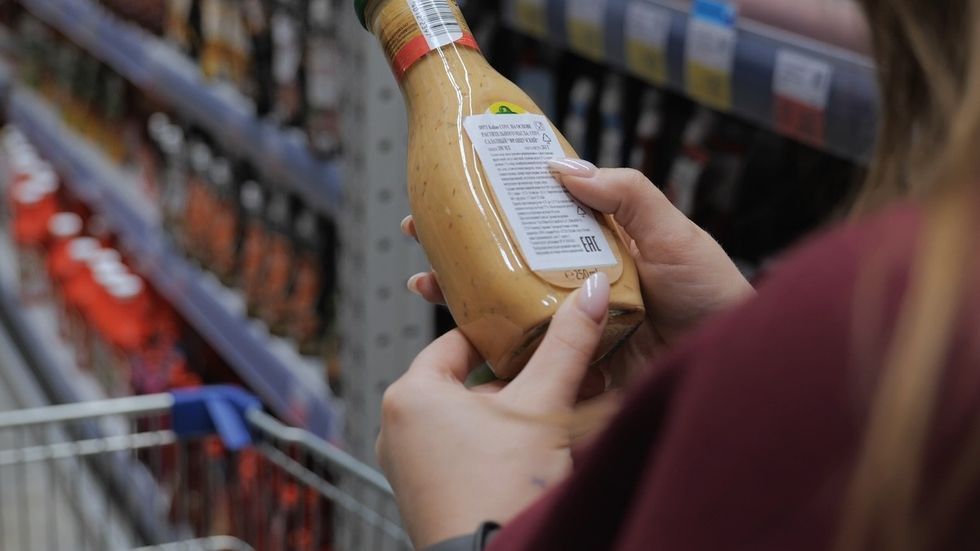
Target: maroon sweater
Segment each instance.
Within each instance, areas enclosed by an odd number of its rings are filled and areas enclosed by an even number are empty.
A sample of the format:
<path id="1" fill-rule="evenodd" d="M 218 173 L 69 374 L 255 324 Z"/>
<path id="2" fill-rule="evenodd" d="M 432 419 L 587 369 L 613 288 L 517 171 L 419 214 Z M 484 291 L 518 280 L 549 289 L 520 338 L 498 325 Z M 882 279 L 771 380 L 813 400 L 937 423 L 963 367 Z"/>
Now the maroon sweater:
<path id="1" fill-rule="evenodd" d="M 572 477 L 506 526 L 488 547 L 492 551 L 646 550 L 665 551 L 722 550 L 783 551 L 825 550 L 832 547 L 842 504 L 863 435 L 863 427 L 881 355 L 902 301 L 919 227 L 919 211 L 907 206 L 819 237 L 778 266 L 759 290 L 757 298 L 709 322 L 683 342 L 632 390 L 621 412 L 578 462 Z M 976 338 L 979 325 L 963 322 L 954 342 L 927 458 L 926 492 L 940 483 L 961 450 L 967 430 L 975 425 L 980 407 Z M 960 530 L 946 549 L 980 549 L 978 491 L 973 491 Z M 854 311 L 863 304 L 880 320 L 880 330 L 862 341 L 873 344 L 871 354 L 855 354 Z M 866 294 L 855 300 L 855 289 L 874 258 L 881 267 Z"/>

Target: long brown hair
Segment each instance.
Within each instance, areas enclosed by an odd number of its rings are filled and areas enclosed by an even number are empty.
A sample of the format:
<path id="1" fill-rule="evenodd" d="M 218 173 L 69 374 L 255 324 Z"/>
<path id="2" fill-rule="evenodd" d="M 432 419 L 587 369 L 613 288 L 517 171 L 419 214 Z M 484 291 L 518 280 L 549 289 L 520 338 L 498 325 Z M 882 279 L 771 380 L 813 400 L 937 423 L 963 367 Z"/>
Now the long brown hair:
<path id="1" fill-rule="evenodd" d="M 884 362 L 867 423 L 866 434 L 842 513 L 837 542 L 838 551 L 854 551 L 872 548 L 903 551 L 932 548 L 948 533 L 948 514 L 962 496 L 955 490 L 980 480 L 980 459 L 964 456 L 937 500 L 932 515 L 918 508 L 922 492 L 922 474 L 927 440 L 949 349 L 973 263 L 974 237 L 977 230 L 980 153 L 972 150 L 980 144 L 980 0 L 859 0 L 868 16 L 880 79 L 881 115 L 876 150 L 867 185 L 854 210 L 858 215 L 874 210 L 899 197 L 914 196 L 925 204 L 925 217 L 908 289 Z M 980 450 L 980 431 L 966 448 Z"/>

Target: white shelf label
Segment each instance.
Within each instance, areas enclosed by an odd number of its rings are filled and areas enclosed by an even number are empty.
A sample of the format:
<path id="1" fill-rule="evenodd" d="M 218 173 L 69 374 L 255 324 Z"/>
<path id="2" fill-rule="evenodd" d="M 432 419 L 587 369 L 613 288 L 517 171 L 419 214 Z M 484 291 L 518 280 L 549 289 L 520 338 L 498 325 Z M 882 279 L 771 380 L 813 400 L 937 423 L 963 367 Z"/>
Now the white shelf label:
<path id="1" fill-rule="evenodd" d="M 705 20 L 694 18 L 689 21 L 687 48 L 687 55 L 689 63 L 696 63 L 704 67 L 728 74 L 731 73 L 734 60 L 736 36 L 736 32 L 734 28 Z"/>
<path id="2" fill-rule="evenodd" d="M 513 22 L 519 27 L 530 33 L 543 37 L 547 35 L 547 4 L 546 0 L 510 0 L 510 15 Z"/>
<path id="3" fill-rule="evenodd" d="M 618 264 L 615 255 L 591 209 L 577 202 L 549 172 L 546 161 L 565 157 L 557 136 L 546 117 L 539 115 L 519 114 L 515 115 L 475 115 L 467 118 L 464 126 L 479 156 L 489 180 L 519 244 L 526 262 L 533 271 L 541 272 L 612 266 Z"/>
<path id="4" fill-rule="evenodd" d="M 627 41 L 640 43 L 659 50 L 666 50 L 671 24 L 671 16 L 669 11 L 658 6 L 641 1 L 634 1 L 627 6 L 626 13 L 625 35 Z"/>
<path id="5" fill-rule="evenodd" d="M 608 0 L 570 0 L 567 4 L 567 17 L 571 20 L 596 26 L 605 27 L 605 17 Z"/>
<path id="6" fill-rule="evenodd" d="M 828 103 L 833 73 L 833 67 L 827 62 L 787 50 L 778 51 L 775 67 L 773 88 L 775 95 L 794 100 L 821 111 L 825 110 Z"/>
<path id="7" fill-rule="evenodd" d="M 692 16 L 688 23 L 686 46 L 686 83 L 689 94 L 702 103 L 723 111 L 731 110 L 732 102 L 732 75 L 735 56 L 736 40 L 736 30 L 732 25 Z"/>
<path id="8" fill-rule="evenodd" d="M 603 59 L 605 51 L 605 22 L 607 10 L 607 0 L 571 0 L 567 3 L 566 24 L 570 46 L 579 53 L 598 62 Z"/>

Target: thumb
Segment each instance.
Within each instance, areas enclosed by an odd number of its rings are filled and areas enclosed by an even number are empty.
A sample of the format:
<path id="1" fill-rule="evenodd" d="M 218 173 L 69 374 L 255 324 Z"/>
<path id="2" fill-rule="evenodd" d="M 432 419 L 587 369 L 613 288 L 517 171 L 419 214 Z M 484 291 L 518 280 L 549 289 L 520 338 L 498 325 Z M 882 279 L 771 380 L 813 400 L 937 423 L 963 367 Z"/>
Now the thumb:
<path id="1" fill-rule="evenodd" d="M 524 369 L 504 391 L 523 399 L 534 400 L 529 406 L 572 406 L 598 347 L 607 319 L 610 291 L 609 277 L 600 272 L 590 277 L 584 286 L 571 295 L 560 308 L 552 320 L 548 331 L 539 347 Z"/>
<path id="2" fill-rule="evenodd" d="M 577 160 L 559 160 L 549 163 L 550 169 L 573 196 L 586 205 L 604 214 L 611 214 L 615 220 L 634 241 L 645 260 L 656 262 L 660 260 L 656 257 L 666 244 L 687 242 L 687 238 L 700 230 L 670 202 L 668 198 L 639 171 L 631 169 L 596 169 L 590 164 Z"/>

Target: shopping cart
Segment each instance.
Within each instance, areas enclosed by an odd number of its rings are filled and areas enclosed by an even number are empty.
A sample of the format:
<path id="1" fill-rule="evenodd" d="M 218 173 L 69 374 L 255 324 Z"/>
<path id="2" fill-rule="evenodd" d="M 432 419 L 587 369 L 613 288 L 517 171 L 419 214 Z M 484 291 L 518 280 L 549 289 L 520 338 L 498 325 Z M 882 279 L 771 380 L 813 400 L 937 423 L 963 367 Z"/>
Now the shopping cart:
<path id="1" fill-rule="evenodd" d="M 280 551 L 408 550 L 411 546 L 399 524 L 390 489 L 383 476 L 332 445 L 301 430 L 285 426 L 261 411 L 256 399 L 233 387 L 207 387 L 191 391 L 0 412 L 0 547 L 6 551 L 75 549 L 182 549 Z"/>

